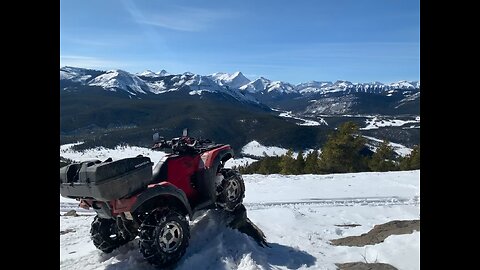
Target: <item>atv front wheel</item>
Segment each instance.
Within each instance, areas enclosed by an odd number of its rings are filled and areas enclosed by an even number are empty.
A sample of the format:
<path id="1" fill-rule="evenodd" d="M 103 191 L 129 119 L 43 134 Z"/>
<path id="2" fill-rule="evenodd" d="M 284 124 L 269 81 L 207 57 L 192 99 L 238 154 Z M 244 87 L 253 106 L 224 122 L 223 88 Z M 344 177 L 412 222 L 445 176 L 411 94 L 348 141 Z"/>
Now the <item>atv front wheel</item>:
<path id="1" fill-rule="evenodd" d="M 220 193 L 217 198 L 217 204 L 222 208 L 228 211 L 234 211 L 243 201 L 245 194 L 245 188 L 244 181 L 242 177 L 238 171 L 231 169 L 223 169 L 219 172 L 221 172 L 224 178 L 221 183 L 220 187 Z"/>
<path id="2" fill-rule="evenodd" d="M 121 235 L 117 228 L 116 221 L 113 219 L 105 219 L 95 216 L 94 220 L 91 225 L 91 231 L 90 229 L 91 237 L 92 241 L 96 248 L 106 253 L 111 253 L 115 249 L 129 242 L 129 239 L 124 239 Z"/>
<path id="3" fill-rule="evenodd" d="M 175 210 L 167 208 L 157 209 L 150 214 L 140 226 L 140 251 L 148 262 L 158 267 L 163 267 L 171 265 L 177 262 L 184 254 L 189 243 L 190 232 L 189 231 L 189 225 L 184 216 Z"/>

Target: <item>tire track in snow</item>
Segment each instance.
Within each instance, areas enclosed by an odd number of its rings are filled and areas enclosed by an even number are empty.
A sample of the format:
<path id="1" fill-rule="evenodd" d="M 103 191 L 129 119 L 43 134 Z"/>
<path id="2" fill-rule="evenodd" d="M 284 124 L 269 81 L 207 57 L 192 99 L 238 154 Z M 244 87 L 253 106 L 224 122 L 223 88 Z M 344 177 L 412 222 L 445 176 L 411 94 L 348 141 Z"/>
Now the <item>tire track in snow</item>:
<path id="1" fill-rule="evenodd" d="M 419 196 L 415 196 L 412 198 L 407 198 L 395 196 L 389 197 L 357 197 L 335 198 L 312 198 L 299 201 L 275 202 L 265 202 L 251 203 L 245 202 L 244 204 L 248 210 L 257 210 L 278 207 L 307 206 L 324 207 L 351 206 L 378 206 L 401 205 L 420 205 L 420 200 Z M 60 202 L 60 212 L 67 212 L 70 210 L 76 210 L 77 212 L 94 213 L 94 210 L 86 210 L 78 207 L 78 203 Z"/>
<path id="2" fill-rule="evenodd" d="M 278 202 L 245 203 L 244 204 L 248 210 L 255 210 L 266 209 L 276 207 L 281 207 L 304 206 L 327 207 L 350 206 L 378 206 L 401 205 L 420 205 L 420 199 L 418 195 L 412 198 L 405 198 L 394 196 L 391 197 L 363 197 L 341 198 L 332 198 L 324 199 L 316 198 L 306 199 L 302 201 Z"/>

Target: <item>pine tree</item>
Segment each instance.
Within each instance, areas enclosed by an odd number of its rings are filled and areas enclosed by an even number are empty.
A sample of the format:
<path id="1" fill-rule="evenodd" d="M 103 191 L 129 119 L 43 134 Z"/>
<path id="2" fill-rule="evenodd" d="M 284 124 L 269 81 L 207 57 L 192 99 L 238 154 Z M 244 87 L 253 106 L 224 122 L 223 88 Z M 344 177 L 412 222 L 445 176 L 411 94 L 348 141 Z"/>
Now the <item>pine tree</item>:
<path id="1" fill-rule="evenodd" d="M 366 140 L 362 136 L 358 135 L 358 125 L 350 121 L 342 124 L 334 133 L 330 135 L 322 150 L 319 162 L 320 171 L 326 173 L 341 173 L 365 171 L 367 168 L 365 158 L 361 156 L 360 152 L 365 146 Z"/>
<path id="2" fill-rule="evenodd" d="M 293 166 L 294 168 L 294 163 L 295 161 L 293 157 L 293 150 L 289 149 L 285 155 L 282 155 L 280 163 L 280 173 L 283 174 L 292 174 L 294 173 Z"/>
<path id="3" fill-rule="evenodd" d="M 411 153 L 405 157 L 400 161 L 400 168 L 403 170 L 413 170 L 420 169 L 420 145 L 415 145 Z"/>
<path id="4" fill-rule="evenodd" d="M 303 174 L 304 172 L 305 165 L 305 161 L 303 155 L 303 150 L 300 150 L 294 163 L 294 174 Z"/>
<path id="5" fill-rule="evenodd" d="M 256 173 L 263 174 L 271 174 L 280 173 L 280 158 L 275 156 L 273 157 L 266 157 L 259 161 L 260 165 Z"/>
<path id="6" fill-rule="evenodd" d="M 308 154 L 307 155 L 305 162 L 305 166 L 304 173 L 309 174 L 315 174 L 319 173 L 318 160 L 319 153 L 318 150 L 314 150 Z"/>
<path id="7" fill-rule="evenodd" d="M 390 145 L 388 141 L 384 140 L 377 149 L 370 160 L 369 159 L 368 163 L 370 170 L 375 171 L 392 171 L 396 169 L 395 158 L 395 154 L 392 147 Z"/>

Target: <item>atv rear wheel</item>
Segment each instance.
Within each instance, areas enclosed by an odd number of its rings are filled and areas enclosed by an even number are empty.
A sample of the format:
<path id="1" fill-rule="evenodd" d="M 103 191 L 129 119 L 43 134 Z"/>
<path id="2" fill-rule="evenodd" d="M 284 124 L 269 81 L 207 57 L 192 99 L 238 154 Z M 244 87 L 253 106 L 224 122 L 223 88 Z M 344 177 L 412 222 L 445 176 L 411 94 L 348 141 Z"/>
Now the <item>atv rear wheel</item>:
<path id="1" fill-rule="evenodd" d="M 184 216 L 175 210 L 167 208 L 163 208 L 161 209 L 157 209 L 150 214 L 149 214 L 140 227 L 140 251 L 148 262 L 159 267 L 163 267 L 171 265 L 177 262 L 184 254 L 189 243 L 190 232 L 189 231 L 189 225 Z"/>
<path id="2" fill-rule="evenodd" d="M 245 188 L 244 181 L 241 175 L 238 171 L 231 169 L 223 169 L 219 172 L 221 172 L 224 178 L 221 183 L 220 187 L 220 193 L 217 198 L 217 204 L 222 208 L 228 211 L 234 211 L 243 201 L 245 194 Z"/>
<path id="3" fill-rule="evenodd" d="M 90 229 L 91 237 L 92 241 L 96 248 L 106 253 L 111 253 L 115 249 L 129 242 L 130 239 L 124 239 L 121 235 L 117 227 L 115 219 L 105 219 L 95 216 L 94 220 L 91 225 L 91 231 Z"/>

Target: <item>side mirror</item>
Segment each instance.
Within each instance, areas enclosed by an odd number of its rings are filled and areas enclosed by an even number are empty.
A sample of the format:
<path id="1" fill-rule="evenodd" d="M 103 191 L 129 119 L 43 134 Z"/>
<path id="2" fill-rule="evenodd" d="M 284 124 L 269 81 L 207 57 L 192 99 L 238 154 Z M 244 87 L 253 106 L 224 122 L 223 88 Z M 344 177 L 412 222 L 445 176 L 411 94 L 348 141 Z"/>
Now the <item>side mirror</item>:
<path id="1" fill-rule="evenodd" d="M 153 142 L 155 143 L 159 142 L 164 139 L 164 138 L 160 136 L 158 132 L 154 134 L 153 135 Z"/>
<path id="2" fill-rule="evenodd" d="M 183 137 L 187 137 L 188 135 L 188 128 L 184 128 L 183 131 L 182 135 Z"/>

